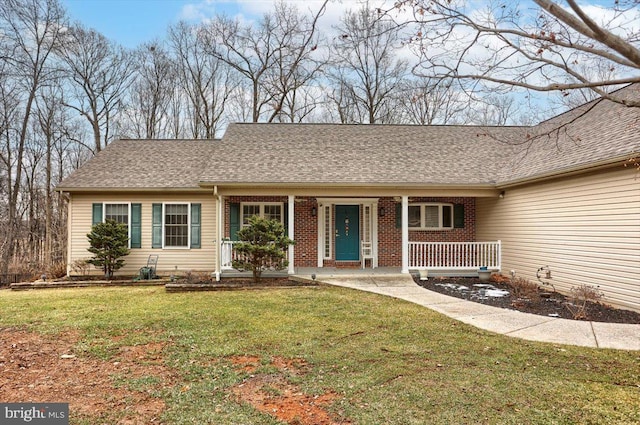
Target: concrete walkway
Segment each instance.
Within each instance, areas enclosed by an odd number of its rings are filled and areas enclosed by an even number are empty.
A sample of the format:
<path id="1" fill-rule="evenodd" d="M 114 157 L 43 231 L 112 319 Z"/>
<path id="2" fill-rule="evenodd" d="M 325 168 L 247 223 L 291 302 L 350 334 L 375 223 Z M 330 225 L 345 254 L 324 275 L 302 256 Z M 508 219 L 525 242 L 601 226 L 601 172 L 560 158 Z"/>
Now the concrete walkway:
<path id="1" fill-rule="evenodd" d="M 431 309 L 457 320 L 488 331 L 528 340 L 589 347 L 631 350 L 640 350 L 640 324 L 620 324 L 580 321 L 548 317 L 489 306 L 448 296 L 424 289 L 415 283 L 411 277 L 405 274 L 318 275 L 315 281 L 332 285 L 356 289 L 402 299 Z M 311 280 L 311 275 L 297 275 L 298 278 Z"/>

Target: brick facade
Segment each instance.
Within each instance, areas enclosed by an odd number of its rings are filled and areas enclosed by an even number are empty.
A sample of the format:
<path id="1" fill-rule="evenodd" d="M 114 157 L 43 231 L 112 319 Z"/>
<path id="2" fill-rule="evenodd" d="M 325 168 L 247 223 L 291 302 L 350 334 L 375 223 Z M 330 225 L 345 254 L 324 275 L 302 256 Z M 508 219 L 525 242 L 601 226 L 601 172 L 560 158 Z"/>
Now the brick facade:
<path id="1" fill-rule="evenodd" d="M 464 228 L 437 231 L 409 230 L 409 241 L 418 242 L 475 242 L 475 198 L 450 197 L 446 198 L 418 198 L 410 197 L 410 204 L 434 202 L 441 203 L 464 204 L 465 220 Z M 378 266 L 383 267 L 400 267 L 402 262 L 401 253 L 401 228 L 397 227 L 396 214 L 396 203 L 393 198 L 381 198 L 379 202 L 379 208 L 384 208 L 385 215 L 378 218 Z"/>
<path id="2" fill-rule="evenodd" d="M 318 255 L 318 205 L 315 197 L 295 197 L 295 267 L 316 267 Z M 379 198 L 378 209 L 378 267 L 401 267 L 401 228 L 397 227 L 396 214 L 396 202 L 393 197 Z M 475 241 L 475 198 L 461 198 L 457 197 L 441 198 L 417 198 L 411 197 L 410 203 L 436 202 L 441 203 L 464 204 L 465 222 L 464 228 L 437 231 L 409 230 L 409 241 L 428 242 L 470 242 Z M 288 200 L 287 196 L 247 196 L 237 197 L 225 197 L 225 238 L 230 236 L 229 226 L 230 220 L 230 203 L 256 202 L 282 202 L 286 210 Z M 344 264 L 331 260 L 324 260 L 324 267 L 331 267 L 341 266 L 350 267 L 360 267 L 360 262 L 349 262 Z M 311 214 L 314 207 L 317 215 Z M 381 214 L 384 209 L 384 215 Z"/>

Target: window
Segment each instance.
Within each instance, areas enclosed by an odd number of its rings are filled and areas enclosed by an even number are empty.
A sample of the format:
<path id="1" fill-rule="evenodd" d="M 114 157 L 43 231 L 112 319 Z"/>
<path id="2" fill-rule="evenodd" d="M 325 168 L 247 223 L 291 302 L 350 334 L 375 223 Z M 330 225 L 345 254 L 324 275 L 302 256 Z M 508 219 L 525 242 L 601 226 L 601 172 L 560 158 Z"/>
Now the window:
<path id="1" fill-rule="evenodd" d="M 169 248 L 174 247 L 189 247 L 189 229 L 190 225 L 189 220 L 189 211 L 190 207 L 189 204 L 165 204 L 163 217 L 164 225 L 164 246 Z"/>
<path id="2" fill-rule="evenodd" d="M 173 203 L 156 203 L 152 204 L 152 248 L 160 249 L 161 248 L 201 248 L 201 213 L 202 207 L 200 203 Z"/>
<path id="3" fill-rule="evenodd" d="M 414 229 L 424 229 L 428 230 L 447 229 L 453 228 L 453 205 L 449 204 L 438 204 L 431 203 L 427 204 L 413 204 L 408 206 L 408 227 Z"/>
<path id="4" fill-rule="evenodd" d="M 331 213 L 331 209 L 332 211 L 331 205 L 327 205 L 323 207 L 324 209 L 324 259 L 330 259 L 331 257 L 332 248 L 331 241 L 332 241 L 331 234 L 332 234 L 331 229 L 332 220 Z"/>
<path id="5" fill-rule="evenodd" d="M 124 224 L 129 227 L 129 204 L 104 204 L 104 221 L 111 220 L 115 221 L 119 223 Z"/>
<path id="6" fill-rule="evenodd" d="M 141 248 L 141 217 L 142 205 L 139 203 L 129 203 L 125 202 L 113 203 L 101 203 L 92 203 L 92 225 L 103 222 L 107 220 L 113 220 L 126 226 L 128 230 L 130 248 Z"/>
<path id="7" fill-rule="evenodd" d="M 243 203 L 241 208 L 242 214 L 242 226 L 244 227 L 249 224 L 249 218 L 256 216 L 270 220 L 275 220 L 283 222 L 283 203 Z"/>

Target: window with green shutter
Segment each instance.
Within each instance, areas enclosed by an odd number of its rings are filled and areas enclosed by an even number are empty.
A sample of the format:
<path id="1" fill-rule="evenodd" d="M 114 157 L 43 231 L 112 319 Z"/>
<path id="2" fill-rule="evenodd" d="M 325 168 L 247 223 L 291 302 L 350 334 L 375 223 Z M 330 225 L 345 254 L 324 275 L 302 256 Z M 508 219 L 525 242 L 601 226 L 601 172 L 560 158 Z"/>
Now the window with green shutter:
<path id="1" fill-rule="evenodd" d="M 130 248 L 141 248 L 141 227 L 142 229 L 141 220 L 142 215 L 141 210 L 141 203 L 132 203 L 131 206 L 131 215 Z"/>
<path id="2" fill-rule="evenodd" d="M 202 222 L 201 217 L 201 212 L 202 208 L 200 203 L 182 203 L 168 202 L 161 204 L 152 204 L 152 248 L 189 248 L 196 249 L 201 248 L 201 226 Z"/>
<path id="3" fill-rule="evenodd" d="M 453 208 L 454 208 L 454 228 L 464 228 L 465 226 L 465 211 L 464 204 L 455 204 Z"/>
<path id="4" fill-rule="evenodd" d="M 230 211 L 230 221 L 229 225 L 230 229 L 230 236 L 231 240 L 238 240 L 237 234 L 240 229 L 240 203 L 229 203 Z"/>
<path id="5" fill-rule="evenodd" d="M 105 221 L 110 220 L 120 223 L 126 226 L 129 232 L 130 244 L 130 248 L 141 248 L 141 204 L 137 203 L 119 202 L 97 203 L 92 204 L 92 225 Z"/>
<path id="6" fill-rule="evenodd" d="M 163 210 L 163 205 L 159 203 L 153 203 L 152 206 L 152 248 L 162 248 L 163 246 L 162 240 Z"/>
<path id="7" fill-rule="evenodd" d="M 193 203 L 191 206 L 191 248 L 201 248 L 201 204 L 197 203 Z"/>
<path id="8" fill-rule="evenodd" d="M 102 222 L 103 218 L 103 204 L 101 203 L 94 203 L 92 206 L 92 226 Z"/>

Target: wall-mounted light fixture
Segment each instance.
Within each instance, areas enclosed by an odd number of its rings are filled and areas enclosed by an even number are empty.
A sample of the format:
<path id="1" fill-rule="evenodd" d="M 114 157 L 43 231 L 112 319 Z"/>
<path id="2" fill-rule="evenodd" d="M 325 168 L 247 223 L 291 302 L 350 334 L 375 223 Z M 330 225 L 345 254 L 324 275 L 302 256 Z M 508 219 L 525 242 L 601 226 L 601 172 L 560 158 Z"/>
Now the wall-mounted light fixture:
<path id="1" fill-rule="evenodd" d="M 379 210 L 379 215 L 380 217 L 384 217 L 385 215 L 385 209 L 384 207 L 380 207 Z"/>
<path id="2" fill-rule="evenodd" d="M 503 199 L 501 198 L 504 198 L 505 194 L 505 191 L 504 190 L 500 192 L 499 197 L 499 198 Z"/>
<path id="3" fill-rule="evenodd" d="M 314 205 L 311 209 L 311 216 L 313 217 L 317 216 L 317 209 Z"/>

